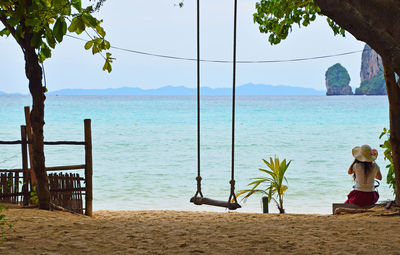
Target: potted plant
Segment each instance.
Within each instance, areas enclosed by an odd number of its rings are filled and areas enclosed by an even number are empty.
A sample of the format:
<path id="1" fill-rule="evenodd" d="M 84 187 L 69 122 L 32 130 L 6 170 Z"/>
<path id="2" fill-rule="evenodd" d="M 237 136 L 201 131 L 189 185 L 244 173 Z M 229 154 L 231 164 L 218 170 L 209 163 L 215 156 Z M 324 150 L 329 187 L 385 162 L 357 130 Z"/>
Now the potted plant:
<path id="1" fill-rule="evenodd" d="M 252 178 L 252 182 L 247 185 L 252 186 L 251 189 L 239 190 L 236 195 L 238 197 L 244 195 L 243 199 L 246 199 L 252 195 L 256 193 L 265 194 L 268 198 L 268 202 L 274 200 L 280 213 L 285 213 L 283 206 L 283 196 L 288 187 L 284 182 L 287 184 L 287 180 L 285 176 L 286 171 L 290 164 L 291 160 L 287 162 L 284 158 L 281 162 L 278 157 L 275 156 L 274 159 L 270 157 L 269 161 L 263 159 L 263 162 L 267 165 L 268 169 L 259 168 L 258 170 L 266 174 L 268 177 L 262 177 Z M 264 186 L 264 188 L 260 188 L 259 185 Z"/>

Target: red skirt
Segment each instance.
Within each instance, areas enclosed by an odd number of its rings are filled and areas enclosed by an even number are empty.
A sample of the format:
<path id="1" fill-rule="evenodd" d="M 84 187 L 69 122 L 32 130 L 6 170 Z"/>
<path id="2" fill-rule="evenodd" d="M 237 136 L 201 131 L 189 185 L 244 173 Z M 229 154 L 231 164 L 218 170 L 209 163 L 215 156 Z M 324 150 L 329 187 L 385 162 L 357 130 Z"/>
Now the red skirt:
<path id="1" fill-rule="evenodd" d="M 356 190 L 352 190 L 348 195 L 348 198 L 345 203 L 355 204 L 361 207 L 366 206 L 373 205 L 378 201 L 379 197 L 379 195 L 377 191 L 369 192 L 365 192 Z"/>

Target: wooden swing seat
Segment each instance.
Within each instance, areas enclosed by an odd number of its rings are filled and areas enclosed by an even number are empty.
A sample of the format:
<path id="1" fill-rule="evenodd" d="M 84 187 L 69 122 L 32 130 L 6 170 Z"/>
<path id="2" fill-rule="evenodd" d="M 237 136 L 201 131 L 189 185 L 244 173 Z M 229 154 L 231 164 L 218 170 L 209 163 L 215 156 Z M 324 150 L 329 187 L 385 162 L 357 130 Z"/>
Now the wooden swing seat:
<path id="1" fill-rule="evenodd" d="M 227 208 L 230 210 L 235 210 L 242 207 L 237 203 L 235 201 L 234 203 L 226 201 L 216 200 L 204 197 L 192 197 L 189 201 L 197 205 L 206 205 L 217 206 Z"/>

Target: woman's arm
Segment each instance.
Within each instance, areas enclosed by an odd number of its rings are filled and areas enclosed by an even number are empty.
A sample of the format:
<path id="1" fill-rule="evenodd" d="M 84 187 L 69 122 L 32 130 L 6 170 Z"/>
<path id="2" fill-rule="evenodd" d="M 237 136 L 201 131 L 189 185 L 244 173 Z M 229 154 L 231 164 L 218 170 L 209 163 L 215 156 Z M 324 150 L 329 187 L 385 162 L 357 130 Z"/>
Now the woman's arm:
<path id="1" fill-rule="evenodd" d="M 356 160 L 354 160 L 352 164 L 350 166 L 348 170 L 348 173 L 349 175 L 354 173 L 353 168 L 353 167 L 356 162 Z"/>
<path id="2" fill-rule="evenodd" d="M 377 173 L 375 177 L 375 179 L 382 180 L 382 175 L 379 169 L 378 169 Z"/>

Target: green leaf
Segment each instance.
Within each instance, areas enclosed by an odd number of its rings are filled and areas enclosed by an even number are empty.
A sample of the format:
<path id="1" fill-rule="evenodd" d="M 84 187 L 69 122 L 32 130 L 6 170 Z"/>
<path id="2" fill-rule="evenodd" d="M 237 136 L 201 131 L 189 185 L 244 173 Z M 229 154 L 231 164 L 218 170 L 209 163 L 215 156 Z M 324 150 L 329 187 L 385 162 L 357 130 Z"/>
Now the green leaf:
<path id="1" fill-rule="evenodd" d="M 73 18 L 69 27 L 68 26 L 68 31 L 71 32 L 75 32 L 75 31 L 77 28 L 77 24 L 78 24 L 76 16 L 75 18 Z"/>
<path id="2" fill-rule="evenodd" d="M 92 47 L 94 42 L 92 41 L 94 40 L 91 40 L 87 42 L 86 43 L 84 47 L 87 51 L 88 50 Z"/>
<path id="3" fill-rule="evenodd" d="M 46 29 L 45 37 L 47 42 L 50 47 L 54 49 L 56 45 L 56 40 L 53 34 L 53 31 L 51 29 L 47 28 Z"/>
<path id="4" fill-rule="evenodd" d="M 98 26 L 99 22 L 98 20 L 91 15 L 86 13 L 84 15 L 83 13 L 82 19 L 86 26 L 90 27 L 95 28 Z"/>
<path id="5" fill-rule="evenodd" d="M 57 19 L 57 20 L 53 28 L 54 37 L 59 43 L 62 42 L 63 38 L 67 31 L 67 25 L 65 19 L 61 17 L 62 18 Z"/>
<path id="6" fill-rule="evenodd" d="M 40 50 L 40 54 L 39 54 L 41 57 L 42 62 L 46 59 L 51 57 L 51 50 L 44 42 L 41 46 Z"/>
<path id="7" fill-rule="evenodd" d="M 103 71 L 107 71 L 106 70 L 110 73 L 112 70 L 112 68 L 110 62 L 106 61 L 103 67 Z"/>
<path id="8" fill-rule="evenodd" d="M 82 12 L 82 7 L 81 0 L 72 0 L 71 2 L 72 6 L 79 12 Z"/>
<path id="9" fill-rule="evenodd" d="M 104 30 L 101 26 L 97 25 L 99 26 L 96 26 L 96 30 L 98 34 L 102 37 L 105 37 L 106 34 Z"/>
<path id="10" fill-rule="evenodd" d="M 34 17 L 35 18 L 29 18 L 25 20 L 25 26 L 30 27 L 34 27 L 40 25 L 40 20 L 38 18 Z"/>
<path id="11" fill-rule="evenodd" d="M 83 21 L 82 16 L 78 16 L 74 18 L 73 17 L 71 24 L 68 29 L 69 32 L 74 32 L 78 34 L 81 34 L 85 29 L 85 25 Z"/>
<path id="12" fill-rule="evenodd" d="M 40 32 L 36 32 L 38 33 L 33 33 L 33 35 L 31 39 L 31 46 L 37 49 L 39 49 L 42 43 L 42 36 Z"/>
<path id="13" fill-rule="evenodd" d="M 97 42 L 95 40 L 94 43 L 92 47 L 92 53 L 93 55 L 99 52 L 100 52 L 99 44 L 95 43 Z M 104 71 L 104 68 L 103 69 Z"/>
<path id="14" fill-rule="evenodd" d="M 16 15 L 14 16 L 13 16 L 7 20 L 7 22 L 10 26 L 15 27 L 20 21 L 20 17 Z"/>
<path id="15" fill-rule="evenodd" d="M 6 28 L 4 28 L 4 29 L 0 31 L 0 36 L 4 36 L 4 35 L 8 37 L 10 35 L 10 31 Z"/>

